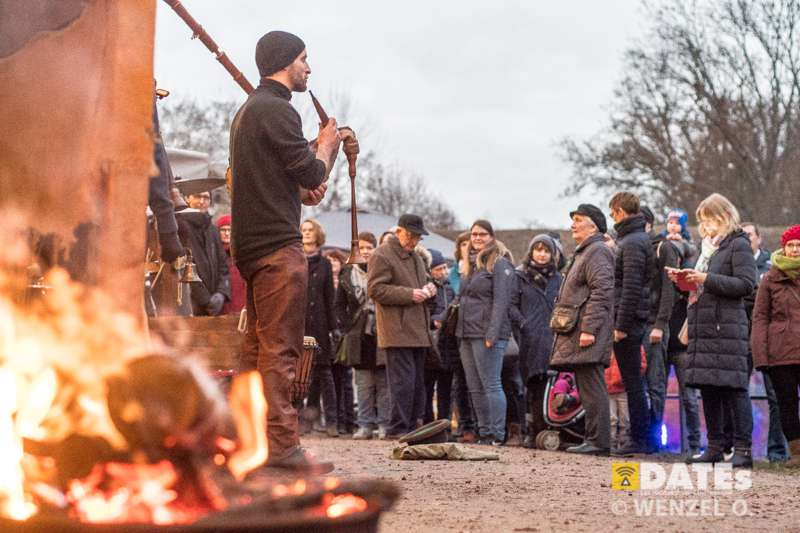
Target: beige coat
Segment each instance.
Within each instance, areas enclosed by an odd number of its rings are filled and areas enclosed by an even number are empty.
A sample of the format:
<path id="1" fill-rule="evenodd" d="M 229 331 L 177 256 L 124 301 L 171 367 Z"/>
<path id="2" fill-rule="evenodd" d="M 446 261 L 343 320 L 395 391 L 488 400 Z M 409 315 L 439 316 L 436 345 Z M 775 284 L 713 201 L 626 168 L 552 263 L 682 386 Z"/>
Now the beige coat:
<path id="1" fill-rule="evenodd" d="M 378 348 L 411 347 L 431 347 L 430 320 L 428 305 L 424 302 L 419 304 L 413 302 L 413 289 L 421 289 L 429 281 L 422 258 L 417 253 L 404 250 L 395 236 L 390 236 L 386 242 L 376 249 L 369 262 L 368 269 L 368 295 L 375 302 L 378 340 Z"/>

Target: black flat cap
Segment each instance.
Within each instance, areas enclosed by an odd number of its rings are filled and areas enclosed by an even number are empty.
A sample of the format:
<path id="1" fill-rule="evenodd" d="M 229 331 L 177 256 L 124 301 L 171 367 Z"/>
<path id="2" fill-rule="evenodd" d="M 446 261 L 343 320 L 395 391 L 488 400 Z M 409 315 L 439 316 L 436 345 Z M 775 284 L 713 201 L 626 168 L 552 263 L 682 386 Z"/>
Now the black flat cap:
<path id="1" fill-rule="evenodd" d="M 607 233 L 607 227 L 606 218 L 601 209 L 591 204 L 580 204 L 576 210 L 570 212 L 570 218 L 577 214 L 589 217 L 596 226 L 600 232 L 604 234 Z"/>
<path id="2" fill-rule="evenodd" d="M 422 218 L 420 216 L 412 214 L 402 214 L 398 221 L 397 226 L 406 229 L 406 230 L 419 235 L 429 235 L 429 233 L 424 226 Z"/>

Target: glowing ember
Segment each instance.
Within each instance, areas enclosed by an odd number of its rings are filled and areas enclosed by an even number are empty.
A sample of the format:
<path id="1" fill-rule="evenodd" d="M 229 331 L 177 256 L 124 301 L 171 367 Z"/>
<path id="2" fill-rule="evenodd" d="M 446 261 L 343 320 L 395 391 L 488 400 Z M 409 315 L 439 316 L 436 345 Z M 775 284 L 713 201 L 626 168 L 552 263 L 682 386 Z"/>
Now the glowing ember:
<path id="1" fill-rule="evenodd" d="M 368 507 L 367 501 L 362 498 L 352 494 L 348 493 L 334 496 L 329 494 L 325 494 L 326 506 L 326 516 L 333 519 L 341 517 L 346 515 L 364 512 Z"/>
<path id="2" fill-rule="evenodd" d="M 327 477 L 324 481 L 324 489 L 328 491 L 332 491 L 336 489 L 341 486 L 341 482 L 338 478 L 334 477 Z"/>
<path id="3" fill-rule="evenodd" d="M 142 465 L 122 463 L 108 463 L 96 466 L 84 480 L 72 480 L 67 495 L 68 499 L 72 504 L 77 518 L 83 522 L 118 523 L 144 523 L 165 524 L 188 523 L 208 513 L 209 509 L 183 505 L 178 499 L 178 492 L 174 490 L 179 477 L 170 461 L 163 461 L 153 465 Z"/>

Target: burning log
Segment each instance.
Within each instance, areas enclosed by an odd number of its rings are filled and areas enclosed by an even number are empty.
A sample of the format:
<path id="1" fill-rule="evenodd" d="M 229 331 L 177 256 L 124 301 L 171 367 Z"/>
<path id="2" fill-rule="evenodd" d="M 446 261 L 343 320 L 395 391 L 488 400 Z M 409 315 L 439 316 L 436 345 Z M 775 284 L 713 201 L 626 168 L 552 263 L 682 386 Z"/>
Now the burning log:
<path id="1" fill-rule="evenodd" d="M 108 379 L 108 401 L 109 413 L 114 424 L 124 437 L 131 450 L 144 452 L 149 461 L 156 461 L 178 455 L 212 450 L 215 436 L 224 433 L 224 401 L 215 386 L 200 368 L 177 358 L 164 355 L 150 355 L 133 360 L 128 366 L 125 373 Z"/>

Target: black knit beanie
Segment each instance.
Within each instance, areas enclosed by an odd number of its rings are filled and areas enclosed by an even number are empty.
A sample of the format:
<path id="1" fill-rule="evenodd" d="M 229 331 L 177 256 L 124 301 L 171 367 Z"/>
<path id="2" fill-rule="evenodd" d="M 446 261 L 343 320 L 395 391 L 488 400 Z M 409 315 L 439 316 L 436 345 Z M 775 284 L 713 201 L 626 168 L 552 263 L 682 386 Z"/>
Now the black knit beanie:
<path id="1" fill-rule="evenodd" d="M 478 226 L 484 229 L 493 237 L 495 236 L 494 230 L 491 224 L 488 220 L 479 219 L 472 223 L 471 227 Z"/>
<path id="2" fill-rule="evenodd" d="M 306 47 L 304 42 L 297 36 L 287 32 L 281 31 L 271 31 L 260 38 L 256 47 L 255 57 L 260 76 L 269 76 L 291 64 L 303 51 Z"/>

